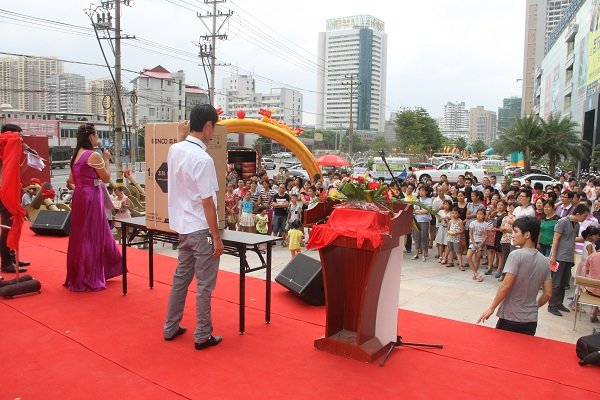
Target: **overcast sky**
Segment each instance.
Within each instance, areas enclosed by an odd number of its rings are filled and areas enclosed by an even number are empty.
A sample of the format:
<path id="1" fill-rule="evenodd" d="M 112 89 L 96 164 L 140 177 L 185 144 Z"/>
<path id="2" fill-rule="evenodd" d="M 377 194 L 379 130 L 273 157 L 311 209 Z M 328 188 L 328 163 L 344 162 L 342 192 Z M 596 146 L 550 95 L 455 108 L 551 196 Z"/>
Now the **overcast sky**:
<path id="1" fill-rule="evenodd" d="M 346 0 L 306 0 L 302 1 L 270 0 L 231 0 L 218 6 L 222 9 L 231 9 L 234 13 L 220 32 L 228 34 L 228 40 L 219 42 L 217 49 L 217 62 L 231 65 L 218 67 L 216 89 L 221 89 L 221 78 L 230 74 L 235 67 L 241 73 L 254 73 L 258 92 L 285 85 L 302 91 L 304 98 L 304 123 L 314 123 L 316 108 L 316 57 L 318 32 L 325 31 L 325 19 L 360 14 L 370 14 L 384 21 L 388 36 L 386 116 L 402 107 L 425 107 L 434 118 L 441 116 L 446 101 L 465 101 L 467 108 L 483 105 L 487 109 L 496 111 L 505 97 L 520 96 L 522 71 L 525 9 L 525 0 L 468 0 L 386 1 L 350 2 Z M 122 62 L 123 68 L 136 71 L 161 65 L 171 71 L 185 70 L 187 83 L 208 87 L 199 60 L 192 57 L 199 51 L 195 44 L 207 31 L 195 12 L 206 13 L 209 7 L 199 0 L 132 0 L 132 7 L 122 7 L 122 29 L 124 34 L 135 35 L 138 39 L 124 41 Z M 90 7 L 89 1 L 71 0 L 4 1 L 0 8 L 0 52 L 56 57 L 68 60 L 104 64 L 101 53 L 93 33 L 64 32 L 54 24 L 35 22 L 5 11 L 90 28 L 90 22 L 84 11 Z M 65 71 L 82 74 L 91 79 L 109 76 L 105 68 L 65 63 Z M 128 84 L 137 74 L 124 71 L 122 80 Z M 105 45 L 111 64 L 113 60 L 109 47 Z M 161 49 L 157 44 L 170 47 Z"/>

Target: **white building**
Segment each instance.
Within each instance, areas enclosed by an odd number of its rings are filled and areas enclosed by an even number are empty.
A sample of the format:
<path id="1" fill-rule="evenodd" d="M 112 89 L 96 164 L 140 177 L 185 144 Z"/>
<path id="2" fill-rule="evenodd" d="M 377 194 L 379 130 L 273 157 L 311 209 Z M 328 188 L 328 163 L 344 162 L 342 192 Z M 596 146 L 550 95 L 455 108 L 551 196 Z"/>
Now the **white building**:
<path id="1" fill-rule="evenodd" d="M 137 95 L 137 112 L 136 119 L 139 125 L 154 122 L 165 122 L 178 121 L 184 119 L 185 113 L 185 74 L 181 70 L 175 73 L 171 73 L 160 65 L 151 69 L 144 69 L 137 78 L 134 79 L 134 89 Z"/>
<path id="2" fill-rule="evenodd" d="M 208 91 L 204 89 L 194 86 L 190 86 L 186 85 L 185 90 L 185 119 L 188 120 L 190 113 L 194 106 L 206 104 L 210 103 Z"/>
<path id="3" fill-rule="evenodd" d="M 0 104 L 10 104 L 13 108 L 28 111 L 38 111 L 42 112 L 46 111 L 48 90 L 47 85 L 47 81 L 51 76 L 64 73 L 64 62 L 51 58 L 16 57 L 18 58 L 4 58 L 0 59 Z"/>
<path id="4" fill-rule="evenodd" d="M 86 98 L 87 96 L 85 85 L 85 77 L 81 75 L 70 73 L 64 73 L 51 76 L 47 81 L 47 100 L 46 112 L 53 112 L 76 113 L 85 113 Z"/>
<path id="5" fill-rule="evenodd" d="M 440 132 L 446 137 L 451 140 L 455 140 L 459 138 L 462 138 L 469 142 L 469 111 L 465 109 L 465 102 L 448 102 L 444 107 L 444 112 L 442 117 L 440 118 L 439 123 Z"/>
<path id="6" fill-rule="evenodd" d="M 386 79 L 387 35 L 384 31 L 384 22 L 370 15 L 359 15 L 348 17 L 329 19 L 326 24 L 326 31 L 319 34 L 317 65 L 317 114 L 316 125 L 317 129 L 348 129 L 350 125 L 350 110 L 352 101 L 352 121 L 354 130 L 383 132 L 385 123 Z"/>
<path id="7" fill-rule="evenodd" d="M 600 65 L 600 49 L 597 44 L 600 40 L 600 4 L 594 0 L 573 0 L 565 11 L 563 17 L 558 24 L 549 39 L 547 51 L 536 74 L 535 108 L 536 114 L 545 119 L 552 114 L 567 117 L 579 124 L 583 139 L 587 140 L 593 147 L 600 144 L 600 126 L 598 116 L 600 112 L 599 101 Z M 582 165 L 588 163 L 582 160 Z"/>
<path id="8" fill-rule="evenodd" d="M 496 140 L 497 124 L 497 115 L 495 111 L 485 110 L 483 106 L 478 106 L 469 110 L 469 142 L 472 143 L 477 140 L 481 140 L 488 145 L 489 145 Z"/>
<path id="9" fill-rule="evenodd" d="M 553 30 L 557 26 L 565 11 L 571 2 L 571 0 L 526 0 L 526 13 L 524 47 L 523 76 L 522 85 L 522 114 L 527 115 L 532 112 L 534 104 L 535 71 L 539 68 L 549 43 L 549 39 Z"/>
<path id="10" fill-rule="evenodd" d="M 255 82 L 253 77 L 248 75 L 234 75 L 223 80 L 223 88 L 222 93 L 215 96 L 215 103 L 216 107 L 221 107 L 223 111 L 223 116 L 230 118 L 237 118 L 237 110 L 243 110 L 248 118 L 260 119 L 263 116 L 259 114 L 259 109 L 266 109 L 272 112 L 272 118 L 284 123 L 293 128 L 298 127 L 302 125 L 303 97 L 299 91 L 287 88 L 274 88 L 270 89 L 269 93 L 255 93 Z"/>

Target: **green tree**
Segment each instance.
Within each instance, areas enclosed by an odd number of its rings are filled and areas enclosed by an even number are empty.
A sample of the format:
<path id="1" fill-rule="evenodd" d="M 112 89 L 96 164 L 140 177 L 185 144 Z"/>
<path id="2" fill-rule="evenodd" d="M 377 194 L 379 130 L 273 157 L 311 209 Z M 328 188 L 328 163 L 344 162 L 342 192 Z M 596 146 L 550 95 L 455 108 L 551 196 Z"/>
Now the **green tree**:
<path id="1" fill-rule="evenodd" d="M 462 153 L 467 146 L 467 143 L 465 139 L 461 137 L 460 137 L 456 139 L 454 144 L 457 149 Z"/>
<path id="2" fill-rule="evenodd" d="M 543 140 L 543 131 L 537 118 L 533 115 L 529 115 L 521 118 L 516 118 L 513 126 L 505 129 L 493 146 L 499 153 L 506 154 L 514 152 L 523 152 L 524 156 L 525 172 L 530 174 L 532 157 L 542 154 L 542 149 L 541 145 Z"/>
<path id="3" fill-rule="evenodd" d="M 386 149 L 390 147 L 386 140 L 383 136 L 378 136 L 370 143 L 369 148 L 374 151 L 378 151 L 382 149 Z"/>
<path id="4" fill-rule="evenodd" d="M 395 120 L 397 139 L 403 152 L 417 153 L 423 151 L 430 152 L 438 150 L 442 145 L 444 141 L 444 137 L 440 132 L 436 121 L 430 117 L 426 110 L 422 108 L 418 108 L 413 110 L 406 110 L 399 113 Z"/>
<path id="5" fill-rule="evenodd" d="M 540 119 L 540 126 L 543 132 L 543 140 L 541 144 L 542 150 L 542 154 L 547 155 L 549 174 L 554 177 L 557 164 L 560 160 L 572 159 L 576 160 L 589 159 L 590 147 L 589 143 L 581 138 L 581 133 L 578 128 L 578 124 L 567 117 L 561 118 L 559 114 L 552 113 L 547 119 Z"/>
<path id="6" fill-rule="evenodd" d="M 599 168 L 600 170 L 600 144 L 595 146 L 592 152 L 590 165 L 598 170 Z"/>
<path id="7" fill-rule="evenodd" d="M 486 150 L 488 147 L 484 141 L 480 139 L 476 139 L 471 145 L 472 146 L 475 153 L 478 154 Z"/>

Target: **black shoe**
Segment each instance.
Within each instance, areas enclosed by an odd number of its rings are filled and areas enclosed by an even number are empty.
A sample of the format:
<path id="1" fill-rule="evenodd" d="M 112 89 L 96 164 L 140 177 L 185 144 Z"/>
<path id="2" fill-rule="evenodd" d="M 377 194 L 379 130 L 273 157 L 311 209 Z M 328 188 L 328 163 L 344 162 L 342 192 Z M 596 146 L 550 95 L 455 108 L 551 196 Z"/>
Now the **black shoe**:
<path id="1" fill-rule="evenodd" d="M 5 273 L 16 273 L 16 268 L 15 264 L 13 264 L 7 267 L 2 267 L 0 270 Z M 26 272 L 27 270 L 27 268 L 23 267 L 19 267 L 19 272 Z"/>
<path id="2" fill-rule="evenodd" d="M 215 346 L 217 346 L 222 341 L 222 337 L 220 336 L 213 336 L 211 335 L 209 339 L 207 341 L 200 343 L 195 343 L 195 349 L 198 350 L 202 350 L 208 347 Z"/>
<path id="3" fill-rule="evenodd" d="M 556 316 L 558 316 L 562 317 L 562 313 L 557 309 L 552 308 L 548 308 L 548 312 Z"/>
<path id="4" fill-rule="evenodd" d="M 26 267 L 30 265 L 31 263 L 29 261 L 21 260 L 19 262 L 19 266 L 22 267 Z"/>
<path id="5" fill-rule="evenodd" d="M 571 311 L 570 310 L 562 304 L 561 304 L 556 308 L 560 311 L 567 312 L 567 313 Z"/>
<path id="6" fill-rule="evenodd" d="M 175 339 L 176 337 L 181 335 L 185 333 L 188 330 L 185 328 L 180 326 L 176 332 L 172 337 L 164 337 L 165 341 L 171 341 Z"/>

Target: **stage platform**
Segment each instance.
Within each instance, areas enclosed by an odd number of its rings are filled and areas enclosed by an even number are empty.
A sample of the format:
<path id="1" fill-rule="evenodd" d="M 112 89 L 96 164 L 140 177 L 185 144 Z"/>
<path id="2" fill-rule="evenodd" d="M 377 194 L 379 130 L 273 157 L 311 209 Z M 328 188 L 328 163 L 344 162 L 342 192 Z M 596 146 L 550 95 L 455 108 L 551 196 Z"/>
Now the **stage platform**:
<path id="1" fill-rule="evenodd" d="M 195 294 L 190 293 L 183 323 L 189 332 L 169 343 L 162 339 L 162 327 L 175 259 L 161 255 L 155 255 L 155 289 L 149 290 L 147 283 L 147 254 L 145 250 L 129 249 L 129 294 L 122 296 L 120 278 L 112 279 L 105 291 L 92 293 L 71 293 L 62 286 L 65 275 L 67 238 L 35 236 L 25 227 L 21 242 L 21 253 L 32 262 L 30 273 L 42 282 L 42 294 L 0 301 L 3 376 L 0 399 L 206 399 L 260 399 L 271 398 L 294 399 L 422 399 L 453 398 L 460 399 L 569 398 L 600 399 L 600 368 L 578 366 L 573 344 L 543 338 L 526 336 L 410 311 L 399 310 L 399 330 L 405 341 L 444 343 L 444 349 L 397 348 L 386 365 L 364 364 L 315 350 L 312 341 L 323 334 L 325 321 L 324 308 L 307 305 L 278 285 L 273 286 L 271 325 L 264 324 L 264 283 L 257 278 L 248 278 L 246 292 L 246 334 L 238 334 L 238 275 L 220 270 L 213 302 L 215 333 L 225 338 L 219 347 L 194 351 L 192 332 L 194 325 Z"/>

